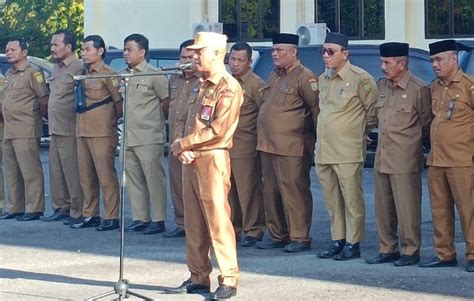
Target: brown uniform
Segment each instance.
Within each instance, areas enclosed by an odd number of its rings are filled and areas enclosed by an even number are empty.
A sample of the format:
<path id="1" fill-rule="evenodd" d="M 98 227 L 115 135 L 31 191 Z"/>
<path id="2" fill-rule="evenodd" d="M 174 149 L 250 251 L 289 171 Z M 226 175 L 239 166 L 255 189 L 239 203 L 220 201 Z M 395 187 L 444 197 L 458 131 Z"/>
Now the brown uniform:
<path id="1" fill-rule="evenodd" d="M 375 80 L 365 71 L 353 65 L 348 61 L 332 79 L 323 74 L 319 77 L 320 101 L 321 111 L 318 118 L 316 150 L 315 154 L 316 170 L 331 219 L 331 235 L 333 240 L 345 239 L 352 244 L 358 243 L 363 239 L 365 226 L 365 207 L 362 186 L 362 173 L 365 156 L 366 136 L 376 124 L 375 104 L 377 100 L 377 88 Z"/>
<path id="2" fill-rule="evenodd" d="M 10 68 L 6 75 L 6 83 L 5 96 L 2 105 L 2 112 L 4 120 L 4 133 L 3 148 L 4 164 L 10 201 L 8 210 L 9 214 L 24 212 L 26 203 L 26 212 L 44 212 L 44 180 L 39 151 L 42 128 L 39 106 L 39 99 L 49 94 L 44 78 L 43 73 L 34 66 L 28 63 L 25 68 L 16 70 Z"/>
<path id="3" fill-rule="evenodd" d="M 394 253 L 398 251 L 399 238 L 396 230 L 399 226 L 401 250 L 403 255 L 419 255 L 421 243 L 421 173 L 423 169 L 423 138 L 428 134 L 431 117 L 431 100 L 428 87 L 424 82 L 407 71 L 396 85 L 390 80 L 385 78 L 378 81 L 379 97 L 375 106 L 378 115 L 379 135 L 374 167 L 375 179 L 375 206 L 378 236 L 380 241 L 379 248 L 381 253 Z"/>
<path id="4" fill-rule="evenodd" d="M 48 109 L 49 131 L 51 138 L 49 150 L 49 169 L 51 201 L 52 208 L 61 212 L 69 214 L 72 218 L 77 218 L 82 215 L 83 205 L 83 195 L 79 180 L 76 133 L 76 115 L 74 95 L 74 81 L 72 76 L 80 74 L 83 67 L 83 62 L 73 55 L 54 65 L 53 72 L 50 79 L 50 88 L 51 92 L 48 102 Z"/>
<path id="5" fill-rule="evenodd" d="M 4 183 L 3 164 L 3 136 L 4 122 L 3 117 L 0 113 L 0 168 L 0 209 L 3 209 L 4 205 Z M 6 84 L 4 75 L 0 73 L 0 109 L 1 107 L 2 102 L 3 104 L 5 85 Z"/>
<path id="6" fill-rule="evenodd" d="M 102 188 L 105 207 L 105 219 L 118 219 L 119 193 L 119 186 L 115 168 L 114 152 L 118 142 L 116 120 L 115 105 L 122 100 L 119 90 L 119 81 L 115 78 L 104 78 L 100 79 L 85 79 L 85 90 L 87 107 L 110 97 L 114 101 L 77 115 L 76 129 L 78 152 L 80 182 L 84 195 L 83 217 L 89 217 L 100 216 L 99 195 Z M 113 69 L 102 62 L 89 71 L 89 75 L 105 75 L 114 74 Z"/>
<path id="7" fill-rule="evenodd" d="M 170 78 L 169 83 L 169 95 L 170 99 L 168 119 L 169 129 L 169 140 L 171 144 L 177 139 L 183 137 L 183 132 L 176 132 L 176 128 L 178 121 L 183 119 L 187 112 L 190 99 L 195 100 L 197 97 L 201 83 L 196 73 L 191 78 L 187 79 L 182 75 L 176 75 Z M 184 230 L 184 211 L 183 198 L 182 175 L 182 164 L 175 156 L 169 155 L 169 166 L 170 188 L 171 197 L 174 207 L 175 224 Z"/>
<path id="8" fill-rule="evenodd" d="M 129 82 L 129 93 L 126 105 L 126 137 L 125 160 L 126 184 L 129 194 L 131 203 L 133 220 L 150 221 L 158 222 L 166 220 L 167 191 L 166 178 L 163 160 L 164 156 L 164 144 L 166 140 L 165 117 L 162 109 L 161 102 L 168 97 L 168 80 L 166 76 L 137 77 L 132 77 Z M 134 74 L 158 72 L 158 69 L 144 61 L 131 70 L 124 70 Z"/>
<path id="9" fill-rule="evenodd" d="M 243 89 L 244 101 L 241 107 L 239 121 L 233 139 L 233 146 L 230 150 L 231 166 L 231 189 L 229 197 L 232 220 L 236 233 L 239 233 L 242 228 L 247 235 L 261 239 L 263 235 L 265 227 L 265 220 L 262 189 L 262 180 L 260 159 L 256 149 L 257 145 L 257 122 L 258 112 L 262 102 L 260 91 L 264 84 L 263 80 L 250 70 L 247 73 L 237 79 Z"/>
<path id="10" fill-rule="evenodd" d="M 230 210 L 228 199 L 231 169 L 230 165 L 229 150 L 232 146 L 232 137 L 237 126 L 240 108 L 243 101 L 243 95 L 239 83 L 229 74 L 225 71 L 221 71 L 206 79 L 202 84 L 197 99 L 191 98 L 186 120 L 182 119 L 176 130 L 180 129 L 185 121 L 184 137 L 180 141 L 181 148 L 186 151 L 193 151 L 196 157 L 192 164 L 183 165 L 183 192 L 185 215 L 185 224 L 188 266 L 191 273 L 191 281 L 196 284 L 210 285 L 209 276 L 212 270 L 209 254 L 211 245 L 214 250 L 220 270 L 222 283 L 229 286 L 237 287 L 240 274 L 237 261 L 235 233 L 230 218 Z"/>
<path id="11" fill-rule="evenodd" d="M 431 126 L 431 151 L 428 158 L 428 180 L 434 230 L 434 245 L 437 256 L 442 260 L 453 260 L 456 256 L 454 241 L 454 221 L 455 217 L 454 206 L 458 208 L 462 229 L 466 243 L 466 253 L 468 260 L 474 260 L 474 205 L 472 181 L 473 173 L 474 137 L 473 127 L 474 121 L 474 81 L 472 77 L 459 70 L 451 82 L 446 85 L 438 79 L 432 82 L 431 89 L 433 120 Z M 450 101 L 454 106 L 453 110 L 449 109 Z"/>
<path id="12" fill-rule="evenodd" d="M 257 124 L 258 134 L 257 150 L 261 151 L 264 201 L 266 223 L 272 240 L 279 241 L 311 242 L 310 231 L 313 203 L 310 187 L 310 170 L 315 138 L 315 128 L 319 111 L 318 100 L 318 85 L 317 80 L 313 73 L 298 61 L 283 69 L 277 69 L 272 72 L 261 92 L 264 101 L 260 108 Z"/>

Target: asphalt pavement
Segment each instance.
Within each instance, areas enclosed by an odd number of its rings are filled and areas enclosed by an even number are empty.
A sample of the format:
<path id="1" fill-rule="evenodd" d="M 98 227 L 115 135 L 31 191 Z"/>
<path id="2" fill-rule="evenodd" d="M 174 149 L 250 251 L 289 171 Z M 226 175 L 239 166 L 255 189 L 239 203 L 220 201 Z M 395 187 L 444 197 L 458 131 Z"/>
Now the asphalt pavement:
<path id="1" fill-rule="evenodd" d="M 457 219 L 456 244 L 458 252 L 458 266 L 449 268 L 423 269 L 416 267 L 395 267 L 391 264 L 367 265 L 363 259 L 374 256 L 378 253 L 374 214 L 373 170 L 369 168 L 364 169 L 364 191 L 366 199 L 366 238 L 361 244 L 362 258 L 344 262 L 317 258 L 316 253 L 325 249 L 330 240 L 330 224 L 313 167 L 311 174 L 314 203 L 312 232 L 312 250 L 297 254 L 288 254 L 280 250 L 263 250 L 239 247 L 238 251 L 241 274 L 241 280 L 237 296 L 233 300 L 433 300 L 474 300 L 474 273 L 468 273 L 464 270 L 466 263 L 464 256 L 465 248 Z M 82 300 L 112 290 L 119 276 L 119 231 L 99 232 L 94 229 L 72 229 L 59 222 L 48 223 L 40 221 L 20 222 L 10 220 L 0 222 L 0 300 Z M 205 300 L 209 296 L 197 295 L 164 295 L 164 288 L 178 285 L 188 277 L 186 262 L 184 238 L 168 239 L 159 234 L 146 236 L 139 233 L 126 233 L 125 244 L 124 278 L 129 280 L 131 290 L 156 300 Z M 424 176 L 422 231 L 423 235 L 422 260 L 429 260 L 433 255 L 431 214 L 427 195 L 425 171 Z M 42 160 L 45 173 L 47 214 L 51 213 L 49 206 L 49 194 L 47 149 L 42 149 Z M 169 199 L 167 228 L 173 228 L 173 211 Z M 218 271 L 216 263 L 212 276 L 212 290 L 216 289 Z M 125 210 L 127 224 L 132 220 L 127 196 Z M 111 300 L 115 294 L 101 300 Z M 131 296 L 129 300 L 139 300 Z"/>

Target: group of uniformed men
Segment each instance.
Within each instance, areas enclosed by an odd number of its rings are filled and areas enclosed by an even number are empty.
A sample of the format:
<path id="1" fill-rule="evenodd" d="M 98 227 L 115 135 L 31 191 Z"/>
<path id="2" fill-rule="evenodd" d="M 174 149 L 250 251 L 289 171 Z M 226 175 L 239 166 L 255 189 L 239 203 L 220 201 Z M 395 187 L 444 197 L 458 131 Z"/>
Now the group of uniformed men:
<path id="1" fill-rule="evenodd" d="M 96 227 L 100 231 L 118 229 L 119 185 L 114 164 L 114 154 L 117 144 L 117 121 L 126 109 L 126 142 L 122 154 L 125 158 L 126 183 L 132 206 L 133 222 L 124 229 L 152 234 L 165 232 L 166 202 L 166 180 L 164 167 L 165 119 L 169 122 L 170 157 L 169 175 L 176 227 L 165 233 L 165 237 L 186 237 L 187 257 L 191 277 L 169 293 L 209 293 L 212 266 L 208 254 L 212 245 L 220 268 L 219 285 L 213 297 L 223 299 L 235 296 L 239 278 L 235 241 L 245 247 L 254 246 L 261 249 L 280 248 L 293 253 L 310 249 L 313 198 L 310 188 L 310 169 L 313 161 L 331 220 L 331 244 L 317 257 L 347 260 L 361 257 L 359 244 L 364 238 L 365 212 L 362 177 L 368 133 L 375 127 L 379 128 L 374 170 L 376 215 L 380 254 L 365 261 L 370 264 L 393 262 L 396 267 L 419 264 L 421 241 L 421 175 L 423 167 L 423 138 L 431 137 L 428 178 L 433 220 L 436 257 L 418 265 L 422 267 L 443 267 L 457 265 L 454 241 L 454 206 L 458 209 L 466 245 L 467 271 L 474 272 L 474 215 L 472 162 L 474 155 L 474 80 L 458 68 L 456 42 L 451 39 L 429 44 L 436 80 L 429 86 L 408 70 L 409 45 L 405 43 L 385 43 L 380 45 L 381 67 L 385 77 L 377 82 L 364 70 L 350 63 L 347 37 L 338 33 L 328 33 L 321 51 L 325 68 L 318 77 L 298 61 L 298 35 L 281 33 L 274 36 L 272 54 L 274 69 L 266 82 L 251 71 L 252 48 L 245 42 L 234 43 L 229 56 L 230 75 L 224 64 L 227 40 L 225 35 L 203 32 L 180 45 L 180 63 L 193 63 L 193 67 L 169 78 L 164 75 L 130 77 L 127 101 L 123 109 L 123 89 L 113 70 L 103 62 L 106 50 L 103 38 L 95 35 L 85 37 L 81 52 L 82 61 L 74 56 L 76 41 L 68 31 L 58 31 L 51 38 L 51 52 L 55 63 L 48 90 L 43 74 L 27 60 L 27 46 L 22 38 L 13 38 L 7 43 L 6 56 L 12 67 L 6 75 L 2 107 L 3 154 L 9 197 L 8 208 L 0 219 L 62 221 L 74 228 Z M 124 40 L 124 59 L 128 66 L 122 73 L 140 74 L 157 73 L 158 69 L 147 63 L 148 40 L 141 34 L 132 34 Z M 43 172 L 39 156 L 40 119 L 48 111 L 50 137 L 49 165 L 53 214 L 43 218 L 44 205 Z M 74 75 L 112 75 L 82 82 L 86 101 L 81 109 L 76 108 Z M 104 201 L 104 219 L 100 218 L 99 201 L 101 189 Z M 266 228 L 271 239 L 261 240 Z"/>

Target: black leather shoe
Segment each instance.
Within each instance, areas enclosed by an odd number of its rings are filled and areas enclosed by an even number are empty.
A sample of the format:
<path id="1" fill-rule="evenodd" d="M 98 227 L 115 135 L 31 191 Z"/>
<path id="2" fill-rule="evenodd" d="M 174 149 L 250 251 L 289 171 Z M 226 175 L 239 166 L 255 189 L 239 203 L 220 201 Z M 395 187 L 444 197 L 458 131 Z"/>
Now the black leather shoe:
<path id="1" fill-rule="evenodd" d="M 145 235 L 149 235 L 162 233 L 166 231 L 165 225 L 164 221 L 154 222 L 153 221 L 149 223 L 148 227 L 144 229 L 143 234 Z"/>
<path id="2" fill-rule="evenodd" d="M 54 213 L 49 216 L 43 216 L 39 219 L 46 222 L 50 222 L 59 221 L 64 219 L 70 217 L 68 213 L 62 213 L 58 208 Z"/>
<path id="3" fill-rule="evenodd" d="M 420 268 L 427 268 L 446 267 L 452 267 L 457 265 L 457 260 L 455 257 L 454 259 L 445 261 L 440 259 L 436 256 L 434 258 L 427 262 L 421 263 L 419 265 Z"/>
<path id="4" fill-rule="evenodd" d="M 360 246 L 359 248 L 359 243 L 354 244 L 346 243 L 346 244 L 341 252 L 333 257 L 333 259 L 339 261 L 343 261 L 352 259 L 359 258 L 361 257 Z"/>
<path id="5" fill-rule="evenodd" d="M 24 214 L 24 212 L 14 213 L 10 213 L 6 212 L 0 216 L 0 220 L 4 220 L 13 219 L 17 217 L 25 215 Z"/>
<path id="6" fill-rule="evenodd" d="M 234 296 L 236 296 L 237 292 L 237 289 L 234 287 L 229 286 L 222 284 L 216 289 L 216 291 L 215 292 L 210 294 L 210 298 L 211 300 L 215 300 L 228 299 Z"/>
<path id="7" fill-rule="evenodd" d="M 400 259 L 399 259 L 394 262 L 394 265 L 398 267 L 409 266 L 415 265 L 419 263 L 420 259 L 421 258 L 417 255 L 402 255 Z"/>
<path id="8" fill-rule="evenodd" d="M 258 242 L 261 240 L 256 237 L 247 235 L 240 243 L 240 246 L 245 247 L 249 247 L 253 246 Z"/>
<path id="9" fill-rule="evenodd" d="M 22 216 L 17 216 L 16 219 L 18 221 L 32 221 L 39 220 L 40 218 L 43 214 L 43 212 L 33 212 L 31 213 L 26 213 Z"/>
<path id="10" fill-rule="evenodd" d="M 284 247 L 284 251 L 290 253 L 296 253 L 305 251 L 310 250 L 311 246 L 311 242 L 292 242 L 290 243 Z"/>
<path id="11" fill-rule="evenodd" d="M 95 229 L 98 231 L 107 231 L 114 230 L 119 228 L 119 220 L 117 219 L 103 219 L 101 224 Z"/>
<path id="12" fill-rule="evenodd" d="M 81 222 L 82 220 L 82 216 L 81 216 L 77 218 L 71 217 L 67 217 L 62 220 L 64 225 L 68 225 L 77 224 Z"/>
<path id="13" fill-rule="evenodd" d="M 469 272 L 474 272 L 474 260 L 469 260 L 466 267 L 466 271 Z"/>
<path id="14" fill-rule="evenodd" d="M 147 228 L 150 222 L 146 222 L 138 220 L 136 221 L 135 221 L 131 224 L 127 226 L 126 226 L 124 230 L 127 232 L 131 232 L 135 231 L 137 232 L 142 231 L 146 228 Z"/>
<path id="15" fill-rule="evenodd" d="M 268 241 L 262 241 L 256 242 L 255 246 L 260 249 L 271 249 L 280 248 L 284 248 L 288 243 L 284 241 L 278 241 L 270 240 Z"/>
<path id="16" fill-rule="evenodd" d="M 167 238 L 172 238 L 185 237 L 185 230 L 178 226 L 173 229 L 173 230 L 165 232 L 164 237 Z"/>
<path id="17" fill-rule="evenodd" d="M 185 281 L 178 287 L 173 288 L 165 289 L 165 293 L 170 294 L 206 294 L 210 292 L 210 286 L 203 285 L 199 284 L 193 284 L 190 279 L 189 279 Z"/>
<path id="18" fill-rule="evenodd" d="M 321 252 L 317 254 L 317 257 L 325 259 L 330 258 L 334 258 L 332 257 L 340 253 L 343 249 L 346 243 L 346 240 L 333 240 L 330 245 L 326 251 Z"/>
<path id="19" fill-rule="evenodd" d="M 92 227 L 96 227 L 100 225 L 101 219 L 100 217 L 84 217 L 79 221 L 81 222 L 73 224 L 72 223 L 71 228 L 76 229 L 87 228 Z"/>
<path id="20" fill-rule="evenodd" d="M 400 253 L 398 252 L 394 252 L 396 253 L 380 253 L 374 258 L 370 259 L 366 259 L 366 262 L 369 264 L 381 264 L 391 262 L 393 262 L 399 259 L 400 257 Z"/>

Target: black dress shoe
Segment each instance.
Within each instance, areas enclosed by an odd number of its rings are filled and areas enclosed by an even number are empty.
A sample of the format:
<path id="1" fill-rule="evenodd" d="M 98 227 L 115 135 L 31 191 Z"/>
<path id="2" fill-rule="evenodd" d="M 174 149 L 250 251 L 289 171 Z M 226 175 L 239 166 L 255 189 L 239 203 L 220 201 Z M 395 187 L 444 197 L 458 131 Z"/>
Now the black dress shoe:
<path id="1" fill-rule="evenodd" d="M 158 222 L 150 222 L 147 228 L 144 229 L 143 234 L 146 235 L 156 234 L 165 232 L 166 228 L 165 227 L 164 221 L 160 221 Z"/>
<path id="2" fill-rule="evenodd" d="M 39 219 L 46 222 L 50 222 L 59 221 L 64 219 L 70 217 L 68 213 L 64 213 L 57 209 L 54 213 L 49 216 L 43 216 Z"/>
<path id="3" fill-rule="evenodd" d="M 185 230 L 178 226 L 171 230 L 172 231 L 167 231 L 164 235 L 165 238 L 173 238 L 184 237 L 185 235 Z"/>
<path id="4" fill-rule="evenodd" d="M 284 251 L 290 253 L 296 253 L 305 251 L 310 250 L 311 246 L 311 243 L 309 242 L 292 242 L 290 243 L 284 247 Z"/>
<path id="5" fill-rule="evenodd" d="M 17 216 L 16 219 L 18 221 L 32 221 L 39 220 L 39 219 L 43 214 L 43 212 L 33 212 L 31 213 L 26 213 L 22 216 Z"/>
<path id="6" fill-rule="evenodd" d="M 262 241 L 256 242 L 255 246 L 260 249 L 271 249 L 280 248 L 284 248 L 288 243 L 284 241 L 278 241 L 270 240 L 268 241 Z"/>
<path id="7" fill-rule="evenodd" d="M 421 263 L 419 265 L 420 268 L 427 268 L 446 267 L 452 267 L 457 265 L 457 259 L 455 258 L 451 260 L 442 260 L 435 256 L 434 258 L 427 262 Z"/>
<path id="8" fill-rule="evenodd" d="M 370 259 L 366 259 L 366 262 L 369 264 L 381 264 L 391 262 L 393 262 L 399 259 L 400 257 L 400 253 L 398 252 L 394 252 L 396 253 L 380 253 L 374 258 Z"/>
<path id="9" fill-rule="evenodd" d="M 469 260 L 466 267 L 466 271 L 469 272 L 474 272 L 474 260 Z"/>
<path id="10" fill-rule="evenodd" d="M 346 243 L 346 240 L 333 240 L 330 245 L 326 251 L 321 252 L 317 254 L 317 257 L 325 259 L 330 258 L 334 258 L 332 257 L 340 253 L 343 249 Z"/>
<path id="11" fill-rule="evenodd" d="M 415 265 L 419 263 L 420 259 L 421 258 L 417 255 L 402 255 L 400 259 L 399 259 L 394 262 L 394 265 L 398 267 L 409 266 Z"/>
<path id="12" fill-rule="evenodd" d="M 234 296 L 236 296 L 237 290 L 235 287 L 228 286 L 223 284 L 221 284 L 216 290 L 215 292 L 210 294 L 210 298 L 211 300 L 215 300 L 228 299 Z"/>
<path id="13" fill-rule="evenodd" d="M 0 220 L 4 220 L 13 219 L 17 217 L 25 215 L 24 214 L 24 212 L 14 213 L 10 213 L 6 212 L 0 216 Z"/>
<path id="14" fill-rule="evenodd" d="M 333 259 L 339 261 L 343 261 L 358 258 L 362 257 L 361 256 L 360 248 L 358 243 L 353 244 L 347 243 L 346 244 L 341 252 L 333 257 Z"/>
<path id="15" fill-rule="evenodd" d="M 114 230 L 119 228 L 119 220 L 117 219 L 103 219 L 101 224 L 95 229 L 98 231 L 107 231 Z"/>
<path id="16" fill-rule="evenodd" d="M 240 245 L 243 247 L 249 247 L 253 246 L 258 242 L 261 240 L 256 237 L 247 235 L 240 243 Z"/>
<path id="17" fill-rule="evenodd" d="M 76 229 L 87 228 L 92 227 L 96 227 L 100 225 L 101 219 L 100 217 L 84 217 L 79 221 L 81 222 L 73 224 L 72 223 L 71 228 Z"/>
<path id="18" fill-rule="evenodd" d="M 170 294 L 206 294 L 210 292 L 210 286 L 208 286 L 200 284 L 196 284 L 192 283 L 190 279 L 189 279 L 185 281 L 179 286 L 174 288 L 165 289 L 165 293 Z"/>
<path id="19" fill-rule="evenodd" d="M 62 220 L 64 225 L 68 225 L 77 224 L 81 222 L 82 220 L 82 216 L 81 216 L 77 218 L 71 217 L 67 217 Z"/>
<path id="20" fill-rule="evenodd" d="M 147 228 L 150 222 L 146 222 L 138 220 L 136 220 L 131 224 L 127 226 L 126 226 L 124 230 L 127 232 L 131 232 L 135 231 L 137 232 L 142 231 L 146 228 Z"/>

